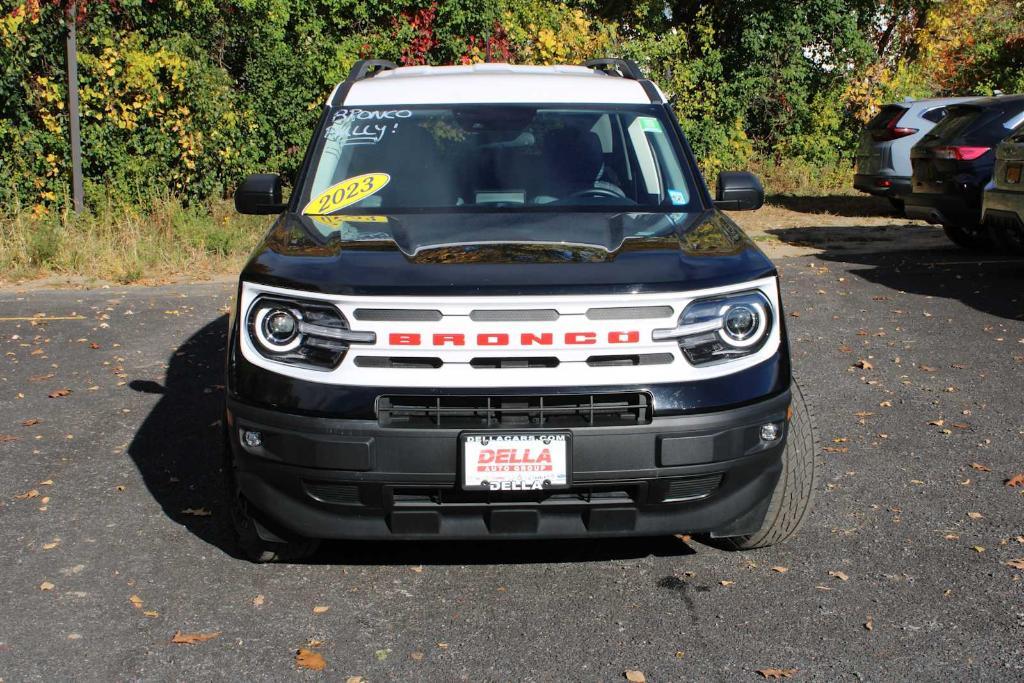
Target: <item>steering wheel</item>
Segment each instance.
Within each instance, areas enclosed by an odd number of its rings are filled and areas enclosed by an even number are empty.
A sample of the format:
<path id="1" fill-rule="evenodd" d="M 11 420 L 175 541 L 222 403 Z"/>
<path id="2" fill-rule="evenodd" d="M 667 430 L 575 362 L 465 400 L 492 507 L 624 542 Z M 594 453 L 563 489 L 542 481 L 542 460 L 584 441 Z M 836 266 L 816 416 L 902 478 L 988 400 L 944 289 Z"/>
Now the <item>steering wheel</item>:
<path id="1" fill-rule="evenodd" d="M 609 183 L 605 185 L 581 189 L 570 194 L 566 198 L 600 198 L 623 199 L 627 197 L 621 189 Z"/>

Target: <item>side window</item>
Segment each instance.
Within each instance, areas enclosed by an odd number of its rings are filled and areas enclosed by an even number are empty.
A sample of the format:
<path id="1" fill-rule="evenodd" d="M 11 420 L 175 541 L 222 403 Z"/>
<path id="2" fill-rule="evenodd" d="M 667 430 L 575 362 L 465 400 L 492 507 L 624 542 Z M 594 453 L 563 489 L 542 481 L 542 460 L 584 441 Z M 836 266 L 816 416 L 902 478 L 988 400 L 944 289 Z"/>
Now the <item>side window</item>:
<path id="1" fill-rule="evenodd" d="M 925 119 L 934 123 L 938 123 L 946 117 L 948 110 L 944 107 L 936 107 L 923 112 L 920 116 Z"/>

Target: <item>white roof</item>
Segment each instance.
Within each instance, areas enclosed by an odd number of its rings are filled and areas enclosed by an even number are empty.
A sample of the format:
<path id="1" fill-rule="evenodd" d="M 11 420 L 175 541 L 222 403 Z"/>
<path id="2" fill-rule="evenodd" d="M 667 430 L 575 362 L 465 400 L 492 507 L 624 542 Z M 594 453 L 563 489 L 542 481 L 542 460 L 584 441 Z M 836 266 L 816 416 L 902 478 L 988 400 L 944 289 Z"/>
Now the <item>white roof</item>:
<path id="1" fill-rule="evenodd" d="M 583 66 L 525 66 L 494 63 L 460 66 L 427 66 L 405 67 L 378 73 L 374 76 L 353 83 L 345 100 L 345 106 L 369 105 L 452 104 L 483 103 L 590 103 L 613 104 L 650 104 L 650 98 L 637 80 L 608 75 Z"/>

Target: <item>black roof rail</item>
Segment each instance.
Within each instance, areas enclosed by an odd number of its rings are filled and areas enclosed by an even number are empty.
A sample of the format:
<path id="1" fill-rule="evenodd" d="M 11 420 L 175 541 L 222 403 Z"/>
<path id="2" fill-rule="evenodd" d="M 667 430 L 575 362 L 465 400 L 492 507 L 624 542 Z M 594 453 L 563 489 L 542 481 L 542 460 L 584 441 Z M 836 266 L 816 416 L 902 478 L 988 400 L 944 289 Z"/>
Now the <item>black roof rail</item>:
<path id="1" fill-rule="evenodd" d="M 371 77 L 382 71 L 398 69 L 398 65 L 393 62 L 388 60 L 370 59 L 355 61 L 349 73 L 346 81 L 356 81 Z"/>
<path id="2" fill-rule="evenodd" d="M 616 58 L 599 58 L 586 61 L 583 66 L 612 75 L 617 74 L 622 77 L 634 80 L 643 80 L 644 76 L 638 64 L 634 61 L 630 59 Z"/>

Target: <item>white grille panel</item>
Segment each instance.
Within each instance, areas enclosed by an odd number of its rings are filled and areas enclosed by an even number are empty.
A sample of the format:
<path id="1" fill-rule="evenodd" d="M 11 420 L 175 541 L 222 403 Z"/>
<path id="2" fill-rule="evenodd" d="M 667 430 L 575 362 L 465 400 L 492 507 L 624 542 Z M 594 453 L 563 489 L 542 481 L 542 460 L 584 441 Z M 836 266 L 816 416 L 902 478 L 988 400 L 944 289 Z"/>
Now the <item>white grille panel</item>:
<path id="1" fill-rule="evenodd" d="M 244 283 L 240 310 L 243 321 L 253 301 L 262 293 L 331 302 L 344 314 L 352 330 L 375 332 L 377 343 L 353 345 L 337 369 L 324 371 L 295 367 L 268 359 L 258 353 L 242 327 L 241 350 L 248 361 L 274 372 L 314 382 L 361 386 L 473 388 L 510 387 L 619 386 L 691 381 L 722 376 L 753 366 L 772 356 L 779 346 L 778 291 L 774 277 L 733 286 L 680 293 L 578 296 L 475 297 L 352 297 L 315 294 Z M 652 330 L 673 327 L 685 306 L 694 299 L 759 288 L 772 303 L 774 321 L 768 342 L 756 354 L 731 362 L 699 369 L 689 364 L 674 341 L 652 341 Z M 587 364 L 595 356 L 656 356 L 667 362 L 630 364 Z M 484 359 L 555 358 L 558 364 L 487 363 Z M 398 358 L 437 359 L 423 367 L 400 367 L 387 360 Z M 595 309 L 637 310 L 637 317 L 593 315 Z M 532 320 L 535 311 L 554 311 L 546 320 Z M 661 314 L 671 308 L 669 316 L 651 317 L 650 310 L 660 308 Z M 355 311 L 374 311 L 369 321 Z M 392 316 L 386 311 L 403 311 Z M 432 312 L 417 317 L 416 312 Z"/>

